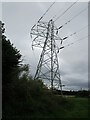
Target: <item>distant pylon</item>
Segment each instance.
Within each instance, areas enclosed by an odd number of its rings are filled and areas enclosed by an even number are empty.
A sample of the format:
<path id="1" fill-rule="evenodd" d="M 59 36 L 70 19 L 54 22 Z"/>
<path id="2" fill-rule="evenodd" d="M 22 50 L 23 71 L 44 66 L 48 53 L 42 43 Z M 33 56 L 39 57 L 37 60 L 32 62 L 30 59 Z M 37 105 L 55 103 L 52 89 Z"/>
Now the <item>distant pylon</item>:
<path id="1" fill-rule="evenodd" d="M 40 79 L 47 83 L 49 80 L 50 84 L 52 90 L 57 87 L 61 89 L 62 92 L 61 76 L 60 78 L 60 75 L 59 66 L 57 54 L 59 51 L 58 46 L 57 46 L 55 41 L 58 40 L 63 40 L 58 36 L 57 31 L 57 29 L 54 24 L 54 21 L 52 19 L 48 22 L 43 22 L 41 21 L 37 23 L 38 24 L 34 26 L 31 30 L 31 36 L 33 40 L 32 45 L 32 47 L 39 47 L 43 49 L 41 54 L 40 57 L 39 64 L 38 62 L 36 73 L 34 77 L 34 79 Z"/>

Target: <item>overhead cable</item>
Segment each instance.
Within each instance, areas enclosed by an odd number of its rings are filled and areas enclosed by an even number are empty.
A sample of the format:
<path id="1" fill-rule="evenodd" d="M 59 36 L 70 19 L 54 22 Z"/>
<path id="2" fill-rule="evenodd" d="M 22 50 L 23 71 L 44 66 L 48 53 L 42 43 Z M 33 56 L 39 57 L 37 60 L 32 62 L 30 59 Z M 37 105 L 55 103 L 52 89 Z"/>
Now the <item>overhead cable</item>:
<path id="1" fill-rule="evenodd" d="M 55 3 L 54 1 L 50 6 L 45 12 L 39 19 L 38 22 L 40 22 L 40 21 L 46 14 L 51 8 Z M 36 24 L 31 28 L 33 29 L 36 25 Z M 56 1 L 57 0 L 55 0 L 55 1 Z"/>
<path id="2" fill-rule="evenodd" d="M 68 44 L 59 48 L 60 49 L 61 49 L 71 46 L 71 45 L 76 43 L 77 42 L 85 39 L 89 37 L 87 36 L 82 37 L 84 38 L 80 38 L 80 39 Z"/>
<path id="3" fill-rule="evenodd" d="M 83 30 L 89 26 L 87 25 L 85 26 L 77 31 L 78 32 L 75 32 L 63 38 L 62 39 L 62 40 L 66 40 L 68 38 L 73 36 L 74 35 L 75 35 Z"/>
<path id="4" fill-rule="evenodd" d="M 70 5 L 61 15 L 57 17 L 54 21 L 56 21 L 60 18 L 71 8 L 76 4 L 78 0 L 77 1 Z"/>
<path id="5" fill-rule="evenodd" d="M 72 17 L 72 18 L 62 25 L 57 28 L 60 29 L 69 23 L 81 14 L 88 9 L 86 8 L 81 11 L 76 15 Z"/>

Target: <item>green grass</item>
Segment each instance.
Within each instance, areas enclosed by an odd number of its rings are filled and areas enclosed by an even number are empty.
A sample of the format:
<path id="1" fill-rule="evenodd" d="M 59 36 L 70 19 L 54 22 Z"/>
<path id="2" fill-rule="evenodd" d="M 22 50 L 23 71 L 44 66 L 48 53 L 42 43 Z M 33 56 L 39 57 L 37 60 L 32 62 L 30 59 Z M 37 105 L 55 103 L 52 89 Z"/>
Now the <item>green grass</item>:
<path id="1" fill-rule="evenodd" d="M 88 118 L 88 98 L 79 98 L 75 97 L 77 98 L 67 98 L 68 100 L 74 104 L 74 105 L 71 110 L 68 110 L 65 115 L 64 117 L 67 118 Z"/>
<path id="2" fill-rule="evenodd" d="M 56 110 L 56 108 L 52 108 L 52 107 L 51 105 L 51 109 L 53 109 L 51 113 L 47 112 L 44 114 L 42 110 L 42 112 L 38 112 L 37 114 L 33 114 L 35 115 L 31 117 L 34 118 L 32 117 L 37 118 L 88 118 L 88 98 L 78 98 L 74 97 L 76 98 L 66 98 L 66 102 L 67 100 L 66 104 L 64 104 L 59 106 L 58 105 Z"/>
<path id="3" fill-rule="evenodd" d="M 58 96 L 54 97 L 56 96 L 51 96 L 49 100 L 48 100 L 48 96 L 45 100 L 45 98 L 38 99 L 40 100 L 38 101 L 39 100 L 33 101 L 33 103 L 35 106 L 33 106 L 34 112 L 31 114 L 26 114 L 26 113 L 19 116 L 20 115 L 14 116 L 13 116 L 10 118 L 16 119 L 16 118 L 20 120 L 24 119 L 27 120 L 33 118 L 33 119 L 38 118 L 36 119 L 41 118 L 47 118 L 45 119 L 50 118 L 73 118 L 71 119 L 76 118 L 86 118 L 84 119 L 88 118 L 88 98 L 77 98 L 79 97 L 71 98 L 67 98 L 60 100 L 62 99 L 58 97 L 60 96 L 56 97 Z M 52 99 L 52 101 L 48 101 L 51 100 Z M 36 106 L 36 108 L 34 107 Z"/>
<path id="4" fill-rule="evenodd" d="M 57 103 L 53 103 L 54 104 L 53 106 L 51 101 L 51 104 L 49 103 L 46 104 L 48 105 L 50 104 L 51 106 L 47 106 L 47 108 L 46 110 L 46 106 L 42 106 L 39 110 L 39 111 L 36 110 L 34 114 L 31 115 L 33 116 L 28 116 L 29 119 L 29 117 L 32 118 L 88 118 L 88 98 L 67 98 L 65 99 L 66 103 L 65 103 L 61 105 L 62 104 L 58 105 L 60 104 L 57 105 Z M 40 104 L 39 102 L 38 106 L 40 107 L 42 104 L 42 103 Z"/>

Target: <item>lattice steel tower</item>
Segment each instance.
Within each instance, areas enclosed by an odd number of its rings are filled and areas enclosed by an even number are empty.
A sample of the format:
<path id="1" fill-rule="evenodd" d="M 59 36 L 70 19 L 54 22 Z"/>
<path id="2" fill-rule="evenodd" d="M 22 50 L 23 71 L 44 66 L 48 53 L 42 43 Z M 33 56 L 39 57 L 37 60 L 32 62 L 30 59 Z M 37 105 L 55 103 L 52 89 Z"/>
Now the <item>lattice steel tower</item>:
<path id="1" fill-rule="evenodd" d="M 61 84 L 61 79 L 60 75 L 58 59 L 57 54 L 58 54 L 60 50 L 73 44 L 78 41 L 79 41 L 88 37 L 89 36 L 86 36 L 69 44 L 64 45 L 64 46 L 62 45 L 63 41 L 82 31 L 82 29 L 86 28 L 87 26 L 79 30 L 78 31 L 71 34 L 62 38 L 59 37 L 58 32 L 58 31 L 69 23 L 77 17 L 86 10 L 88 9 L 86 8 L 84 9 L 74 16 L 67 21 L 62 25 L 61 25 L 57 28 L 54 23 L 59 19 L 69 10 L 76 4 L 78 0 L 77 0 L 71 4 L 70 5 L 68 8 L 57 17 L 57 15 L 55 15 L 47 22 L 42 21 L 42 20 L 44 17 L 52 7 L 55 3 L 54 1 L 50 6 L 45 12 L 39 19 L 37 23 L 31 29 L 32 46 L 33 47 L 31 48 L 36 47 L 42 48 L 42 53 L 41 53 L 39 62 L 37 66 L 36 75 L 35 73 L 34 79 L 40 79 L 44 81 L 44 83 L 48 83 L 48 87 L 50 83 L 50 86 L 52 90 L 57 87 L 61 89 L 61 94 L 62 92 L 62 86 L 66 86 Z"/>
<path id="2" fill-rule="evenodd" d="M 57 87 L 61 89 L 62 92 L 62 87 L 60 75 L 59 66 L 57 54 L 59 51 L 60 46 L 59 45 L 59 49 L 56 43 L 56 41 L 61 40 L 61 44 L 62 44 L 62 40 L 58 35 L 58 31 L 54 24 L 54 21 L 52 19 L 48 22 L 46 22 L 38 21 L 37 24 L 32 27 L 31 32 L 31 36 L 33 40 L 32 43 L 32 47 L 37 47 L 42 48 L 42 54 L 41 52 L 39 63 L 38 62 L 36 73 L 34 79 L 40 79 L 44 81 L 45 82 L 47 82 L 47 79 L 50 83 L 50 86 L 52 90 Z M 62 50 L 62 47 L 61 48 Z"/>

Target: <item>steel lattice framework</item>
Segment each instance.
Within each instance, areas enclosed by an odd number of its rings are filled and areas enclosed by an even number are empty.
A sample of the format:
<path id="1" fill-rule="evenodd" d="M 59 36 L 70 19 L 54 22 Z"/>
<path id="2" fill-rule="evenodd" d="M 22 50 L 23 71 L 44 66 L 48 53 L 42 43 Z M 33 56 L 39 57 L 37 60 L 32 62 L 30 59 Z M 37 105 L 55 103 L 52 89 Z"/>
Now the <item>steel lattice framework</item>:
<path id="1" fill-rule="evenodd" d="M 60 41 L 61 39 L 61 45 L 62 43 L 62 39 L 57 35 L 58 31 L 54 24 L 54 22 L 52 19 L 48 22 L 45 22 L 39 21 L 37 24 L 32 27 L 31 32 L 31 38 L 33 39 L 32 44 L 32 48 L 35 47 L 43 48 L 42 49 L 42 54 L 41 52 L 39 63 L 38 62 L 36 73 L 34 79 L 40 79 L 44 81 L 44 82 L 48 80 L 51 83 L 50 86 L 53 91 L 53 88 L 57 87 L 61 89 L 62 92 L 62 87 L 60 74 L 58 60 L 57 53 L 58 53 L 60 49 L 60 45 L 59 48 L 58 48 L 57 44 L 56 46 L 56 41 L 58 40 Z"/>
<path id="2" fill-rule="evenodd" d="M 86 36 L 80 39 L 68 44 L 64 45 L 62 45 L 63 41 L 67 40 L 70 36 L 71 37 L 76 34 L 82 31 L 82 29 L 86 28 L 89 25 L 87 25 L 83 28 L 79 30 L 78 31 L 71 34 L 62 38 L 61 39 L 58 35 L 58 31 L 61 29 L 73 20 L 80 15 L 85 11 L 88 9 L 86 8 L 84 9 L 67 21 L 62 25 L 61 25 L 58 27 L 56 27 L 54 23 L 59 19 L 69 10 L 79 1 L 77 0 L 71 4 L 70 5 L 64 12 L 57 17 L 57 15 L 55 15 L 47 22 L 42 21 L 42 20 L 44 17 L 52 7 L 55 3 L 54 1 L 50 6 L 45 12 L 39 19 L 37 23 L 31 28 L 32 47 L 32 50 L 35 47 L 42 48 L 42 52 L 41 53 L 39 62 L 37 66 L 37 69 L 35 74 L 34 79 L 37 80 L 39 79 L 44 81 L 44 83 L 48 83 L 48 87 L 51 87 L 52 90 L 57 87 L 59 89 L 60 87 L 61 91 L 61 95 L 62 93 L 62 86 L 66 86 L 61 84 L 61 80 L 59 68 L 58 57 L 57 55 L 61 49 L 65 48 L 77 42 L 78 41 L 82 40 L 88 37 L 89 36 Z M 49 80 L 49 84 L 48 82 Z M 58 41 L 60 42 L 57 42 Z M 57 44 L 58 43 L 60 44 Z"/>

